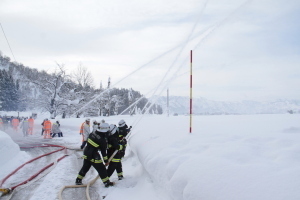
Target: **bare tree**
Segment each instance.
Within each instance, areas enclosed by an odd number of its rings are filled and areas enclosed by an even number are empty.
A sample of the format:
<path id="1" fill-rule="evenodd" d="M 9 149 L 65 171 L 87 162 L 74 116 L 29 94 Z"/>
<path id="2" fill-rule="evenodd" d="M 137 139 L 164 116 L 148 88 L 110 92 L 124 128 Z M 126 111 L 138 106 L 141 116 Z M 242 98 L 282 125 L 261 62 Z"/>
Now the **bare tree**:
<path id="1" fill-rule="evenodd" d="M 39 87 L 41 92 L 41 97 L 39 97 L 40 103 L 39 101 L 40 106 L 41 106 L 50 112 L 51 116 L 51 118 L 55 118 L 58 109 L 62 106 L 66 104 L 64 96 L 66 96 L 67 91 L 66 90 L 66 84 L 70 83 L 70 76 L 66 74 L 66 70 L 64 69 L 64 65 L 57 64 L 58 67 L 55 70 L 50 76 L 45 73 L 44 76 L 42 75 L 38 77 L 37 76 L 35 80 L 29 80 L 33 83 Z"/>
<path id="2" fill-rule="evenodd" d="M 80 62 L 75 72 L 73 72 L 72 76 L 74 81 L 83 88 L 90 87 L 92 87 L 94 82 L 93 78 L 91 74 L 85 66 L 81 63 Z"/>

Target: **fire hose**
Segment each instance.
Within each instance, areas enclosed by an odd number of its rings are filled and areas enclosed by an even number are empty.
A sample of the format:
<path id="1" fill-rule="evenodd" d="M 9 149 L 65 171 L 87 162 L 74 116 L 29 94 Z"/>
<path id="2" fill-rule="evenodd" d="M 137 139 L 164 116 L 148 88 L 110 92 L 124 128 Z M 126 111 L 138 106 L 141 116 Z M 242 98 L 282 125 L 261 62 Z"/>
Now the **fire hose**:
<path id="1" fill-rule="evenodd" d="M 87 184 L 81 185 L 69 185 L 62 187 L 60 191 L 59 192 L 59 196 L 58 194 L 59 200 L 62 200 L 62 193 L 64 189 L 69 188 L 75 188 L 86 187 L 86 196 L 88 200 L 90 200 L 89 189 L 90 186 L 94 184 L 99 177 L 99 175 L 96 176 L 98 177 L 95 177 L 92 181 Z"/>
<path id="2" fill-rule="evenodd" d="M 86 187 L 86 196 L 88 200 L 91 200 L 89 193 L 89 187 L 95 183 L 99 177 L 99 175 L 97 175 L 92 181 L 87 184 L 81 185 L 69 185 L 62 187 L 58 194 L 59 200 L 63 200 L 62 195 L 63 190 L 67 188 L 75 188 Z M 113 158 L 118 151 L 119 150 L 115 150 L 113 154 L 109 158 L 107 163 L 109 163 Z"/>
<path id="3" fill-rule="evenodd" d="M 33 162 L 33 161 L 38 160 L 38 159 L 49 155 L 66 149 L 67 148 L 62 146 L 56 145 L 45 145 L 41 146 L 34 146 L 37 147 L 61 147 L 61 149 L 56 150 L 37 157 L 28 161 L 20 166 L 4 178 L 0 183 L 0 187 L 2 186 L 7 179 L 13 175 L 22 168 L 26 165 Z M 18 187 L 27 183 L 32 180 L 36 177 L 41 173 L 47 169 L 55 164 L 57 162 L 53 162 L 43 168 L 26 180 L 12 187 L 8 188 L 0 188 L 0 196 L 4 196 L 4 195 L 8 194 Z M 56 161 L 58 162 L 67 156 L 68 155 L 65 155 L 61 157 Z M 35 147 L 31 147 L 29 148 L 33 148 Z"/>
<path id="4" fill-rule="evenodd" d="M 97 175 L 92 181 L 87 184 L 81 185 L 67 185 L 61 188 L 61 190 L 59 192 L 58 196 L 59 200 L 63 200 L 62 195 L 62 194 L 64 190 L 64 189 L 69 188 L 77 188 L 86 187 L 86 196 L 88 200 L 92 200 L 90 198 L 89 191 L 89 187 L 94 184 L 99 177 L 99 175 Z M 106 166 L 107 166 L 116 154 L 117 154 L 119 150 L 115 150 L 108 160 Z M 131 131 L 130 131 L 125 138 L 126 139 L 128 139 L 131 133 Z M 102 197 L 103 199 L 106 197 Z M 124 139 L 123 137 L 122 142 Z"/>

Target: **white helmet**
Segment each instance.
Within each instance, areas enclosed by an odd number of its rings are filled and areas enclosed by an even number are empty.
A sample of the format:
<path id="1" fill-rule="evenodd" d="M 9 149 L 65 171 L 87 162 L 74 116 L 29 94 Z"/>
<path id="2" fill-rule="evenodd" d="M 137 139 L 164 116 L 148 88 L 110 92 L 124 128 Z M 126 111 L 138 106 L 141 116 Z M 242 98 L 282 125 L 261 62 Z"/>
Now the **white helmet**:
<path id="1" fill-rule="evenodd" d="M 126 122 L 122 119 L 123 120 L 120 120 L 118 124 L 120 126 L 118 127 L 122 127 L 125 126 Z"/>
<path id="2" fill-rule="evenodd" d="M 108 125 L 110 124 L 105 123 L 101 123 L 98 129 L 96 130 L 100 132 L 105 132 L 109 131 L 110 126 Z"/>
<path id="3" fill-rule="evenodd" d="M 105 123 L 105 120 L 103 119 L 100 121 L 103 123 Z"/>
<path id="4" fill-rule="evenodd" d="M 113 124 L 111 124 L 109 128 L 110 132 L 111 135 L 115 134 L 116 130 L 117 130 L 117 126 Z"/>
<path id="5" fill-rule="evenodd" d="M 86 120 L 84 120 L 90 122 L 90 118 L 86 118 Z"/>

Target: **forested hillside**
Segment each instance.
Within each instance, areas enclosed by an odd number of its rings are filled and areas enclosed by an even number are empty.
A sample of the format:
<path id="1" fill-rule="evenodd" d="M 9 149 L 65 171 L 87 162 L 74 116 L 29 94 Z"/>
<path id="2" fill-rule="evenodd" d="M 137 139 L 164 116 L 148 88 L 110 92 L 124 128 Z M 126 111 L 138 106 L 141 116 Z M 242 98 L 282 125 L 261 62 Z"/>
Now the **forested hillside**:
<path id="1" fill-rule="evenodd" d="M 105 87 L 95 88 L 92 85 L 92 78 L 90 73 L 83 66 L 79 66 L 73 74 L 68 74 L 63 64 L 57 64 L 54 72 L 50 73 L 27 67 L 22 64 L 10 61 L 10 58 L 5 56 L 0 52 L 0 110 L 5 111 L 21 111 L 39 109 L 50 113 L 52 118 L 58 115 L 65 117 L 76 116 L 98 116 L 124 114 L 132 114 L 148 112 L 155 114 L 162 114 L 162 108 L 158 105 L 152 104 L 138 92 L 131 88 L 127 89 L 123 88 L 110 88 L 110 82 Z"/>

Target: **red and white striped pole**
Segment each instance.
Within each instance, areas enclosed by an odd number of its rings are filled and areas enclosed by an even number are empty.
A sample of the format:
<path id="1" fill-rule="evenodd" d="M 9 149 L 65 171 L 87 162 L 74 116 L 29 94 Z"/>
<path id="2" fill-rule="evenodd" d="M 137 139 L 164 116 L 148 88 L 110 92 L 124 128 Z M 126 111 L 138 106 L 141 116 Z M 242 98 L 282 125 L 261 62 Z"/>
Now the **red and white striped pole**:
<path id="1" fill-rule="evenodd" d="M 192 49 L 190 52 L 190 131 L 188 132 L 192 133 Z"/>

